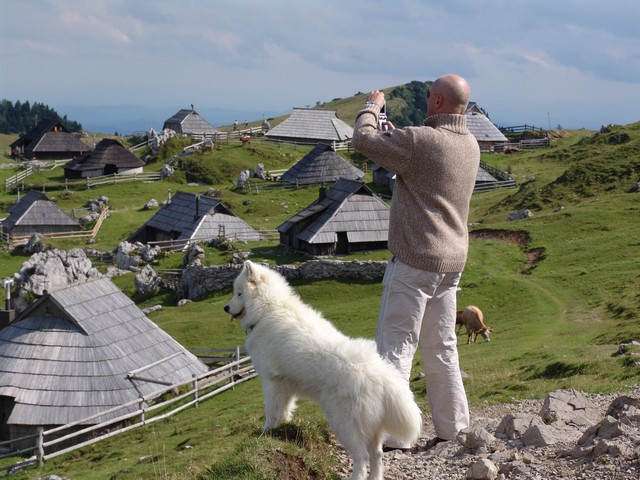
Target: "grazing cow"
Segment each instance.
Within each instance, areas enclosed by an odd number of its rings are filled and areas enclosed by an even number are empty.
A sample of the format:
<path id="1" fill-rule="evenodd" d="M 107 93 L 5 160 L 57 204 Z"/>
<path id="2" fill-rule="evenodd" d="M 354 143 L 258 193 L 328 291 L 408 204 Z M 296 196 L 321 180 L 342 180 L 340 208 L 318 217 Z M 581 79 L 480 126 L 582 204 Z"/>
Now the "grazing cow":
<path id="1" fill-rule="evenodd" d="M 483 313 L 477 306 L 469 305 L 462 311 L 458 311 L 456 314 L 456 323 L 458 326 L 458 333 L 463 324 L 466 328 L 468 339 L 467 344 L 476 343 L 477 335 L 481 334 L 488 343 L 490 339 L 489 333 L 491 332 L 491 328 L 486 326 L 483 321 Z"/>

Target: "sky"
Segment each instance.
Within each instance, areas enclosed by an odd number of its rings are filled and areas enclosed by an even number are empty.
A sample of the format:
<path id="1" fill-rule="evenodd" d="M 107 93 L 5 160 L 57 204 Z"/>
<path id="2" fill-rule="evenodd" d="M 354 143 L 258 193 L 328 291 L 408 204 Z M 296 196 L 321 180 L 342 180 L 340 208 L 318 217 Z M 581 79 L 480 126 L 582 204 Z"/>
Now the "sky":
<path id="1" fill-rule="evenodd" d="M 66 107 L 99 107 L 125 105 L 148 107 L 231 109 L 250 112 L 290 112 L 293 107 L 311 107 L 318 103 L 415 81 L 428 81 L 451 72 L 467 78 L 472 90 L 472 97 L 498 126 L 533 125 L 545 128 L 597 129 L 604 124 L 629 124 L 640 120 L 640 0 L 484 0 L 288 0 L 0 0 L 0 98 L 45 103 L 64 115 Z"/>

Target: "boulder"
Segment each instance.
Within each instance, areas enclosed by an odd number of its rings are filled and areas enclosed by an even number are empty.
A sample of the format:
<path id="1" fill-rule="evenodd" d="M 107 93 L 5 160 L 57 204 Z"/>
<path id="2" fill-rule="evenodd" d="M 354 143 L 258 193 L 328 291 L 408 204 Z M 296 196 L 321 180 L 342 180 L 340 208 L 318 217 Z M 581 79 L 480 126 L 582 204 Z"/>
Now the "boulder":
<path id="1" fill-rule="evenodd" d="M 490 460 L 485 458 L 481 458 L 470 466 L 466 473 L 466 478 L 473 480 L 493 480 L 497 478 L 498 474 L 498 469 L 494 463 Z"/>
<path id="2" fill-rule="evenodd" d="M 547 395 L 539 414 L 548 425 L 555 422 L 561 422 L 568 425 L 574 425 L 579 427 L 593 425 L 598 419 L 598 413 L 582 393 L 573 389 L 567 390 L 557 390 Z"/>
<path id="3" fill-rule="evenodd" d="M 150 265 L 146 265 L 135 275 L 134 282 L 137 292 L 143 296 L 146 296 L 158 293 L 161 286 L 161 279 Z"/>

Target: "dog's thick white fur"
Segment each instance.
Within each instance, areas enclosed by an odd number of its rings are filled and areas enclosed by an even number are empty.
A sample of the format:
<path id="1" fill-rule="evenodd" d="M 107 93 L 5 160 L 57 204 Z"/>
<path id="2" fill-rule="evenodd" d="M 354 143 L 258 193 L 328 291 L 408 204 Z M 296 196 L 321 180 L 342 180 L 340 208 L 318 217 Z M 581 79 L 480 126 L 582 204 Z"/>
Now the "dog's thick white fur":
<path id="1" fill-rule="evenodd" d="M 290 420 L 296 405 L 296 396 L 304 396 L 318 402 L 326 414 L 333 432 L 353 457 L 353 473 L 350 480 L 365 480 L 369 463 L 369 480 L 383 479 L 382 442 L 388 435 L 403 441 L 414 442 L 420 433 L 422 422 L 421 412 L 408 385 L 394 366 L 379 355 L 372 340 L 350 338 L 341 333 L 317 311 L 303 303 L 281 274 L 261 265 L 246 260 L 241 272 L 234 282 L 234 295 L 224 309 L 238 320 L 247 334 L 246 345 L 254 366 L 261 379 L 265 402 L 265 429 L 275 428 L 280 422 Z"/>

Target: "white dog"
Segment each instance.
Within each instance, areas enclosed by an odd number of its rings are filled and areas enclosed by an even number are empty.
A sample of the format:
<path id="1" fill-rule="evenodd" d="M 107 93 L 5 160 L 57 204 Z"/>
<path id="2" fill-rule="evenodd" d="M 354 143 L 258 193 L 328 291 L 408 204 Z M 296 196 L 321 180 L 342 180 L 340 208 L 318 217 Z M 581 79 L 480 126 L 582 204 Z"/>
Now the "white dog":
<path id="1" fill-rule="evenodd" d="M 350 480 L 365 480 L 368 463 L 370 467 L 369 479 L 379 480 L 383 479 L 382 442 L 388 436 L 414 443 L 421 431 L 422 417 L 408 384 L 404 381 L 396 367 L 378 355 L 374 341 L 349 338 L 340 332 L 318 312 L 303 302 L 280 274 L 264 266 L 247 261 L 234 283 L 234 296 L 223 309 L 239 321 L 247 334 L 246 347 L 261 379 L 265 402 L 265 431 L 291 419 L 298 395 L 317 401 L 326 413 L 330 426 L 340 441 L 353 456 L 353 473 Z"/>

